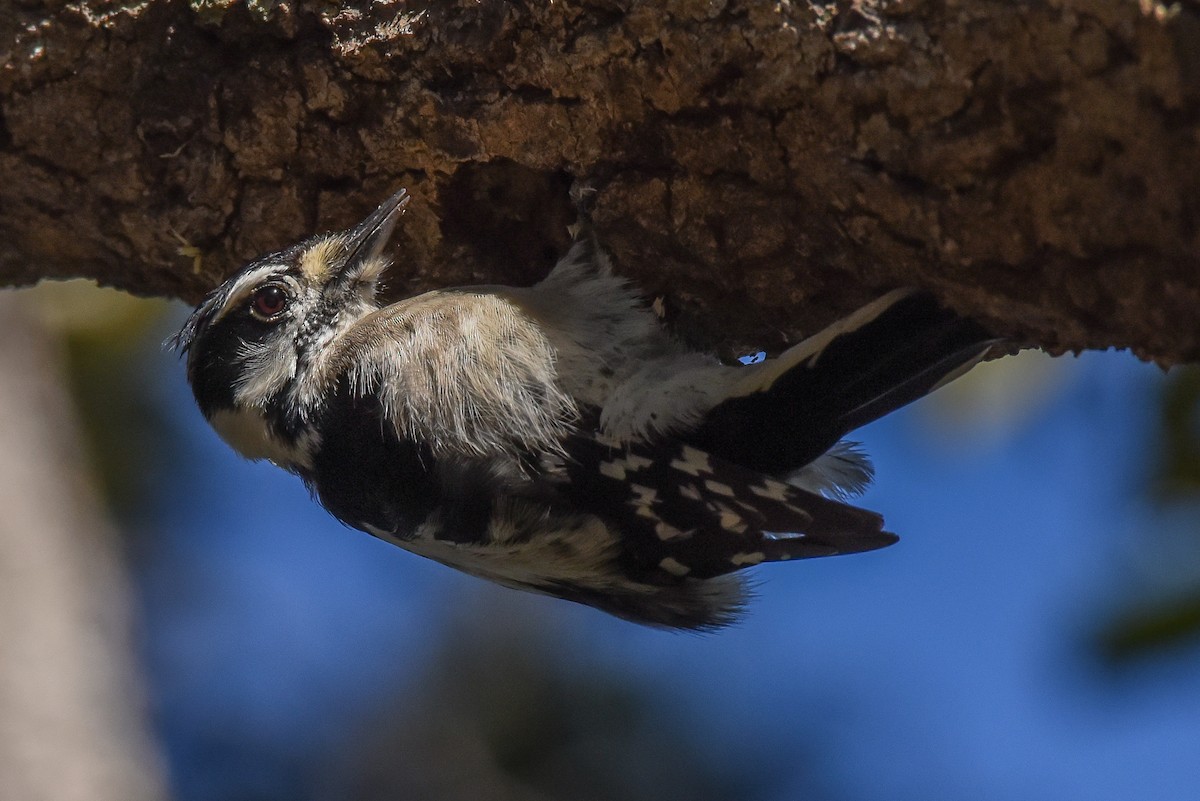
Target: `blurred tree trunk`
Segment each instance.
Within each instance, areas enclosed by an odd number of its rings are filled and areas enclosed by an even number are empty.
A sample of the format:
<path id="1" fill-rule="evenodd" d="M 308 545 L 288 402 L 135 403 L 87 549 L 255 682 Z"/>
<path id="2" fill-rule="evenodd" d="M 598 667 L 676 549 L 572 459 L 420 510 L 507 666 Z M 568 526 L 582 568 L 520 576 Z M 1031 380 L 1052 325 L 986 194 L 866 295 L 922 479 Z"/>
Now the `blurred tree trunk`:
<path id="1" fill-rule="evenodd" d="M 86 463 L 60 373 L 55 348 L 22 313 L 18 297 L 0 294 L 0 450 L 0 801 L 149 801 L 166 797 L 160 767 L 150 744 L 138 672 L 131 650 L 130 601 L 114 534 L 88 480 Z"/>
<path id="2" fill-rule="evenodd" d="M 416 196 L 402 227 L 393 290 L 406 293 L 445 283 L 536 280 L 565 244 L 569 182 L 578 178 L 596 187 L 595 223 L 624 271 L 651 295 L 664 295 L 671 321 L 686 335 L 712 343 L 780 345 L 890 286 L 918 283 L 1003 332 L 1050 349 L 1121 346 L 1168 364 L 1200 355 L 1200 16 L 1196 0 L 1061 0 L 1015 3 L 1004 0 L 561 0 L 555 3 L 490 0 L 288 0 L 13 1 L 1 19 L 0 282 L 84 275 L 137 292 L 195 299 L 240 261 L 323 228 L 346 225 L 402 183 Z"/>

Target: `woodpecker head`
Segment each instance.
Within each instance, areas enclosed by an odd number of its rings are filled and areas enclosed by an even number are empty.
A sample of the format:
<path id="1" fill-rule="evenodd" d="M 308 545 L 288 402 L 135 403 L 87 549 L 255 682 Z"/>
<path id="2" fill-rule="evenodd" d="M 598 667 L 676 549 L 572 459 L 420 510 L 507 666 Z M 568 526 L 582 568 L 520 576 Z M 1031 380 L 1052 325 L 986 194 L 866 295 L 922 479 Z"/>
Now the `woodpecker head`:
<path id="1" fill-rule="evenodd" d="M 331 342 L 358 319 L 376 309 L 377 281 L 390 262 L 381 254 L 409 197 L 402 188 L 360 223 L 347 231 L 314 237 L 251 262 L 208 294 L 172 341 L 177 349 L 187 355 L 188 377 L 200 409 L 212 425 L 237 451 L 250 458 L 267 458 L 290 470 L 304 465 L 310 447 L 303 439 L 314 435 L 304 430 L 308 415 L 305 381 L 319 372 L 321 358 L 328 353 Z"/>

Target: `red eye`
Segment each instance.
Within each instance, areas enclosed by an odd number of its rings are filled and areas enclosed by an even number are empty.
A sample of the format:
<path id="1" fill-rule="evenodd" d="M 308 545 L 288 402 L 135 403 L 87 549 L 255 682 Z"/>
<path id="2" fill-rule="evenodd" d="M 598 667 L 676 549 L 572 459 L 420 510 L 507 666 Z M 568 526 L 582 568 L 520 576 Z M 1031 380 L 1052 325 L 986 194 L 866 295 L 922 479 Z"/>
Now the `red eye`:
<path id="1" fill-rule="evenodd" d="M 276 285 L 267 285 L 256 290 L 253 295 L 251 305 L 253 313 L 262 318 L 272 318 L 283 312 L 288 302 L 288 296 L 282 288 Z"/>

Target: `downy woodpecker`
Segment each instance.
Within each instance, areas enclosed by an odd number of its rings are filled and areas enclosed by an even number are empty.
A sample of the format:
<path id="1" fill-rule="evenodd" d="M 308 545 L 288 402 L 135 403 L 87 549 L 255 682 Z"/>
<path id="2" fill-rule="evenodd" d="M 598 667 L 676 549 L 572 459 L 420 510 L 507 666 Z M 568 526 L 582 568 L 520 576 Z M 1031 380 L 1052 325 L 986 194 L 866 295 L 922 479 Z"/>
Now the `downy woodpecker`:
<path id="1" fill-rule="evenodd" d="M 870 482 L 871 464 L 843 435 L 926 394 L 976 363 L 997 339 L 979 325 L 938 306 L 927 293 L 895 290 L 771 360 L 748 366 L 723 364 L 711 355 L 688 350 L 671 337 L 589 237 L 580 237 L 544 280 L 532 287 L 479 286 L 436 290 L 383 307 L 376 299 L 390 235 L 409 197 L 402 189 L 351 230 L 314 237 L 248 264 L 206 296 L 176 336 L 200 410 L 219 434 L 245 458 L 268 460 L 300 477 L 336 519 L 431 559 L 504 585 L 581 602 L 640 623 L 680 629 L 713 629 L 734 621 L 748 598 L 742 570 L 756 564 L 872 550 L 895 542 L 877 514 L 841 502 Z"/>

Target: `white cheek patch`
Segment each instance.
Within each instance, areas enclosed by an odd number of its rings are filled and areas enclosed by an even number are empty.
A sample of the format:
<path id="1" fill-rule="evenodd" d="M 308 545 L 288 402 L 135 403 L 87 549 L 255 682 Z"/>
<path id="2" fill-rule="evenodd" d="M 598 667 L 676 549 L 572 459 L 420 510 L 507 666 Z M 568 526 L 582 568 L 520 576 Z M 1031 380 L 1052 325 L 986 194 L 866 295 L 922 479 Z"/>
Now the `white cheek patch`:
<path id="1" fill-rule="evenodd" d="M 290 341 L 280 338 L 273 348 L 265 344 L 245 344 L 238 358 L 246 365 L 234 389 L 234 398 L 239 407 L 260 407 L 268 400 L 278 395 L 296 375 L 297 357 Z"/>

